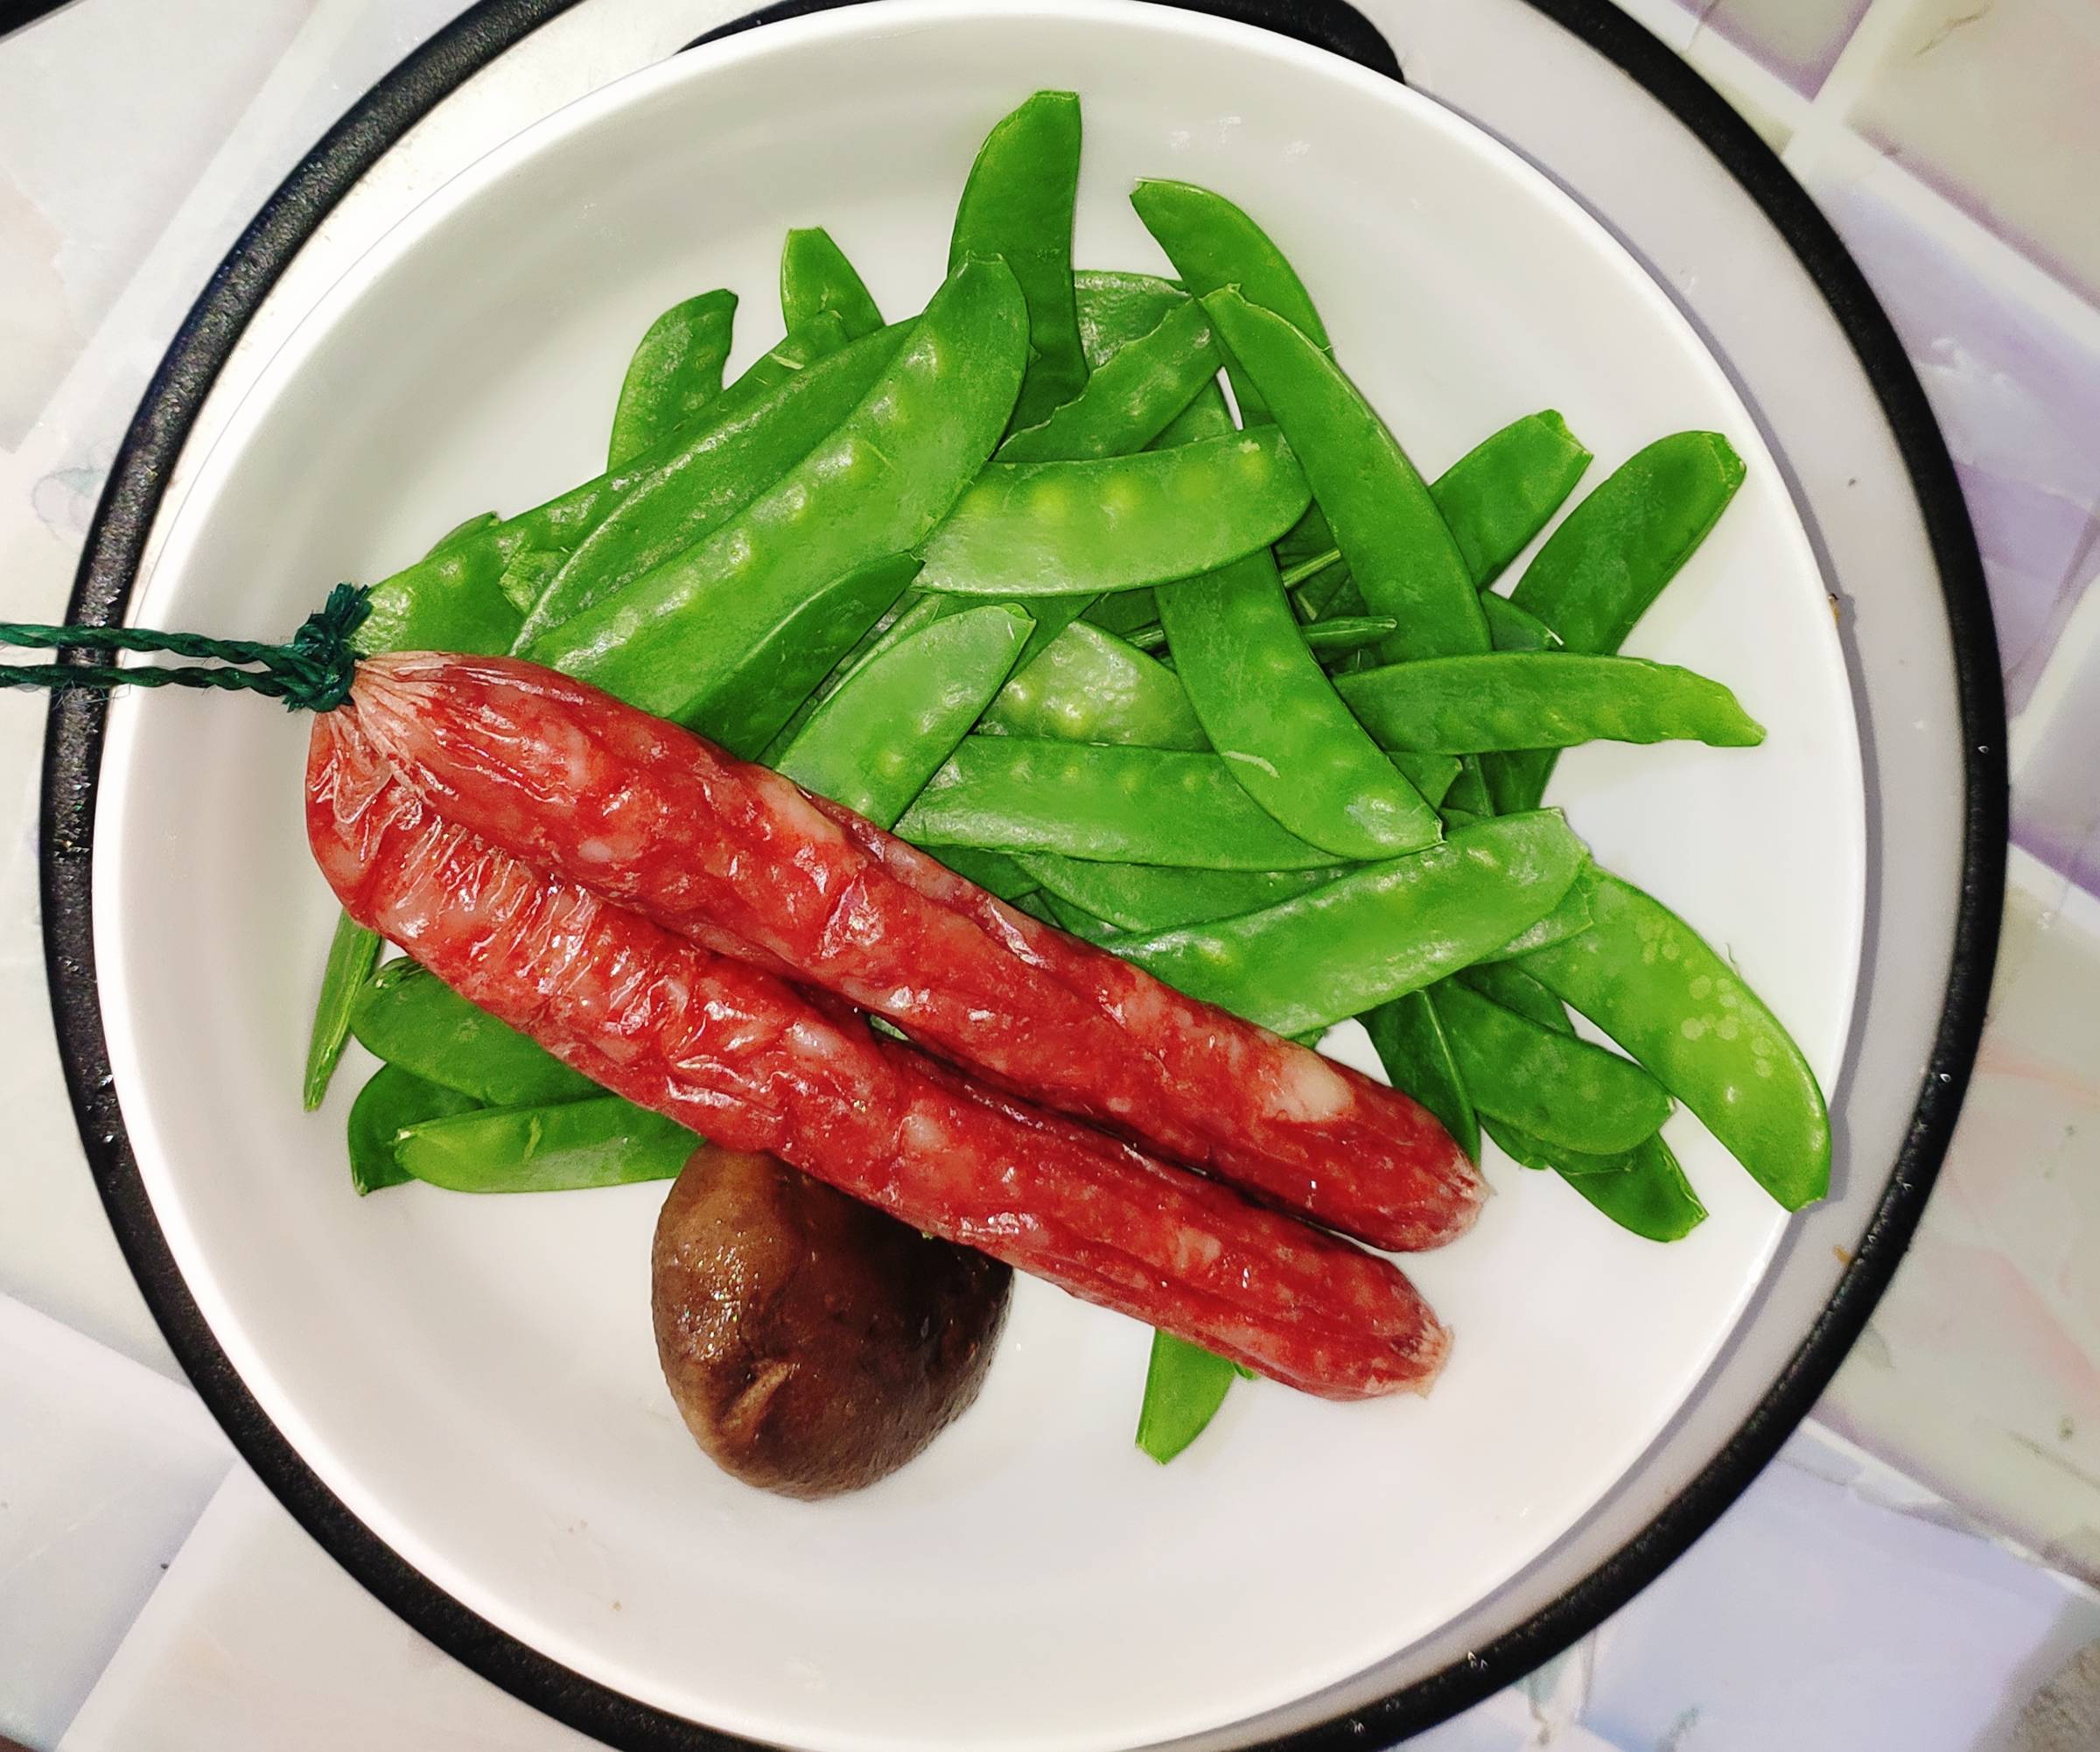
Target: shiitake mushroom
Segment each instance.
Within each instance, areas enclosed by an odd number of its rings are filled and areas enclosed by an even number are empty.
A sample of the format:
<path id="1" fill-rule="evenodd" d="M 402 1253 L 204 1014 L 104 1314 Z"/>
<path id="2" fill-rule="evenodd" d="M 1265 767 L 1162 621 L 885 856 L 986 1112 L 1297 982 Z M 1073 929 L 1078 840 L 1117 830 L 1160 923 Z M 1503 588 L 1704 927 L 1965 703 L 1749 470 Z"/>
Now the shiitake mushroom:
<path id="1" fill-rule="evenodd" d="M 685 1422 L 703 1449 L 732 1475 L 794 1498 L 818 1498 L 863 1488 L 910 1461 L 976 1398 L 1009 1302 L 1010 1269 L 982 1254 L 931 1237 L 767 1156 L 702 1146 L 675 1181 L 657 1222 L 652 1255 L 653 1321 L 664 1377 Z"/>

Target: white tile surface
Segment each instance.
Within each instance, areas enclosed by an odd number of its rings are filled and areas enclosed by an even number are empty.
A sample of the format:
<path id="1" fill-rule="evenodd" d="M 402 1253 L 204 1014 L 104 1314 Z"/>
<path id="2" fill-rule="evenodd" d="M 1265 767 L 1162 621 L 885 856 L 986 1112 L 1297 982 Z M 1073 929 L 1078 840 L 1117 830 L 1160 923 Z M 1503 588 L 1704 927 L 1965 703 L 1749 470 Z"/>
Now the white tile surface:
<path id="1" fill-rule="evenodd" d="M 85 1697 L 234 1461 L 224 1438 L 192 1393 L 12 1300 L 0 1295 L 0 1732 L 38 1747 L 51 1744 Z"/>
<path id="2" fill-rule="evenodd" d="M 315 1545 L 244 1468 L 231 1475 L 62 1740 L 59 1752 L 584 1752 L 599 1743 L 555 1723 L 452 1661 L 365 1593 Z"/>

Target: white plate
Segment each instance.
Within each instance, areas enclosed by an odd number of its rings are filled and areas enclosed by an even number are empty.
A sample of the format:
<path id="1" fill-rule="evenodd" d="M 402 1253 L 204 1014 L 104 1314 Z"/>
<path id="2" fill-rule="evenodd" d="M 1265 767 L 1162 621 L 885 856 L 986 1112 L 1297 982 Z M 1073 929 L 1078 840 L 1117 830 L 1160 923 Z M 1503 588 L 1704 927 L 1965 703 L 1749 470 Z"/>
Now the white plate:
<path id="1" fill-rule="evenodd" d="M 1428 1402 L 1334 1407 L 1264 1384 L 1238 1391 L 1198 1448 L 1162 1471 L 1130 1445 L 1146 1341 L 1138 1327 L 1027 1284 L 980 1405 L 919 1462 L 875 1490 L 818 1508 L 776 1501 L 726 1481 L 692 1448 L 659 1379 L 648 1326 L 646 1247 L 659 1188 L 480 1202 L 413 1188 L 358 1202 L 342 1162 L 341 1119 L 358 1067 L 318 1119 L 296 1104 L 308 1003 L 332 908 L 305 855 L 298 802 L 304 727 L 248 704 L 155 696 L 113 709 L 94 860 L 95 940 L 112 1065 L 153 1211 L 213 1331 L 266 1412 L 344 1503 L 436 1584 L 536 1650 L 639 1699 L 741 1734 L 815 1748 L 1124 1747 L 1235 1722 L 1346 1678 L 1446 1625 L 1542 1553 L 1612 1487 L 1686 1399 L 1751 1299 L 1784 1219 L 1688 1117 L 1670 1133 L 1713 1216 L 1688 1242 L 1658 1249 L 1614 1231 L 1557 1181 L 1493 1163 L 1499 1196 L 1465 1242 L 1409 1265 L 1458 1336 L 1452 1368 Z M 1684 426 L 1724 431 L 1750 466 L 1736 504 L 1628 648 L 1721 676 L 1771 732 L 1760 750 L 1587 749 L 1564 761 L 1553 795 L 1604 860 L 1675 905 L 1737 958 L 1827 1079 L 1835 1076 L 1859 962 L 1864 820 L 1848 684 L 1816 567 L 1779 473 L 1723 374 L 1642 270 L 1560 193 L 1482 134 L 1401 87 L 1278 38 L 1163 8 L 892 4 L 766 28 L 625 80 L 537 126 L 442 190 L 354 268 L 271 364 L 202 467 L 132 614 L 141 623 L 281 636 L 338 578 L 382 575 L 471 510 L 522 508 L 593 471 L 628 347 L 664 305 L 718 283 L 744 294 L 738 363 L 777 333 L 768 297 L 786 226 L 826 223 L 892 313 L 914 309 L 934 285 L 962 176 L 987 126 L 1037 85 L 1079 89 L 1088 132 L 1076 254 L 1086 265 L 1166 267 L 1123 199 L 1137 175 L 1186 177 L 1224 190 L 1268 225 L 1313 290 L 1341 356 L 1428 473 L 1508 419 L 1550 403 L 1599 454 L 1589 486 L 1643 442 Z"/>

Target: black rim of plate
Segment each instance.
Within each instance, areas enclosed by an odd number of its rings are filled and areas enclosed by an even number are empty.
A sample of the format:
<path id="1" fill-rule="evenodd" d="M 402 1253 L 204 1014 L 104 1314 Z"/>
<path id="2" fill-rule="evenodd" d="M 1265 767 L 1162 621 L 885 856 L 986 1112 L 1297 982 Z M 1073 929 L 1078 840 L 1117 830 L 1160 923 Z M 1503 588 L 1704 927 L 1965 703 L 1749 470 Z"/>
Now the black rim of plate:
<path id="1" fill-rule="evenodd" d="M 1794 1356 L 1724 1449 L 1636 1535 L 1586 1578 L 1493 1643 L 1365 1708 L 1267 1743 L 1296 1751 L 1391 1743 L 1459 1712 L 1529 1672 L 1628 1601 L 1704 1532 L 1776 1453 L 1851 1349 L 1905 1250 L 1944 1153 L 1975 1056 L 1994 963 L 2006 851 L 2006 721 L 1996 638 L 1978 552 L 1949 453 L 1896 333 L 1837 234 L 1761 139 L 1675 54 L 1606 0 L 1527 0 L 1663 103 L 1752 197 L 1818 286 L 1867 375 L 1902 455 L 1941 575 L 1964 737 L 1964 865 L 1949 987 L 1906 1142 L 1854 1258 Z M 48 976 L 65 1071 L 86 1153 L 121 1246 L 172 1348 L 241 1454 L 300 1523 L 374 1596 L 465 1664 L 552 1716 L 616 1746 L 633 1748 L 732 1748 L 748 1743 L 643 1704 L 576 1673 L 504 1633 L 438 1588 L 351 1514 L 308 1467 L 249 1394 L 195 1305 L 156 1220 L 127 1137 L 110 1071 L 94 970 L 90 869 L 104 718 L 100 697 L 66 693 L 51 706 L 43 776 L 41 886 Z M 577 0 L 482 0 L 390 72 L 329 131 L 263 207 L 208 282 L 155 374 L 118 454 L 90 529 L 67 618 L 77 624 L 121 621 L 170 472 L 230 350 L 290 260 L 340 199 L 424 116 L 465 81 Z M 1169 0 L 1314 43 L 1399 77 L 1384 38 L 1342 0 Z M 788 0 L 711 32 L 703 41 L 856 0 Z"/>

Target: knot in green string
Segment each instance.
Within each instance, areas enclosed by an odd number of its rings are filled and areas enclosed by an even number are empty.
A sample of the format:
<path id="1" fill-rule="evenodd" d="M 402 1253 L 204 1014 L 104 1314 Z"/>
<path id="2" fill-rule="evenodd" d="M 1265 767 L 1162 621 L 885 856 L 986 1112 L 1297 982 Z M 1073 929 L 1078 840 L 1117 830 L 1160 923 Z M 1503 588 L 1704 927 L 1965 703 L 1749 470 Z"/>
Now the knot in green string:
<path id="1" fill-rule="evenodd" d="M 284 701 L 289 710 L 326 712 L 341 704 L 349 695 L 356 656 L 350 638 L 369 613 L 368 589 L 345 583 L 333 587 L 326 603 L 284 644 L 215 639 L 195 634 L 167 634 L 132 627 L 0 623 L 0 646 L 70 651 L 164 654 L 203 660 L 193 665 L 114 665 L 66 660 L 39 665 L 0 665 L 0 686 L 108 690 L 122 686 L 177 686 L 252 691 Z"/>

